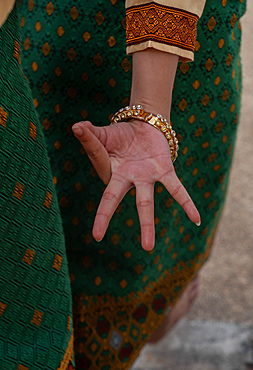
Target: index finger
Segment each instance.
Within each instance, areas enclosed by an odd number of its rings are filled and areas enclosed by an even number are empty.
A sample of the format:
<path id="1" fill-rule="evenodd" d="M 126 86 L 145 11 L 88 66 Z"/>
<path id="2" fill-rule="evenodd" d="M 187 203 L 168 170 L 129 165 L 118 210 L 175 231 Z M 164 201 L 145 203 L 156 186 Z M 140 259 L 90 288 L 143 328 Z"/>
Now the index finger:
<path id="1" fill-rule="evenodd" d="M 80 122 L 73 125 L 72 129 L 75 135 L 81 143 L 87 154 L 98 174 L 104 183 L 108 184 L 111 177 L 111 167 L 109 155 L 104 146 L 97 137 L 93 134 L 93 127 L 91 122 Z"/>

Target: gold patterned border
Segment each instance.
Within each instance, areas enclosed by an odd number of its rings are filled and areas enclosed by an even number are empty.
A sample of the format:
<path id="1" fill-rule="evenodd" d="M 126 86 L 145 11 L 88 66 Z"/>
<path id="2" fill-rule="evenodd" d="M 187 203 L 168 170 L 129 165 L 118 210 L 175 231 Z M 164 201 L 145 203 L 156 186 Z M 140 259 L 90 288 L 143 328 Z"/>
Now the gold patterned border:
<path id="1" fill-rule="evenodd" d="M 202 254 L 197 254 L 196 257 L 189 261 L 181 261 L 173 268 L 169 271 L 165 271 L 155 283 L 149 283 L 144 289 L 137 292 L 131 292 L 125 297 L 114 297 L 109 294 L 100 296 L 88 296 L 85 292 L 75 298 L 74 312 L 75 334 L 78 339 L 75 346 L 75 352 L 77 356 L 84 355 L 90 361 L 90 365 L 96 368 L 100 363 L 100 366 L 109 364 L 115 368 L 120 369 L 128 369 L 137 357 L 141 349 L 150 336 L 154 331 L 163 321 L 165 307 L 161 313 L 155 311 L 153 305 L 155 297 L 160 294 L 168 300 L 166 306 L 173 306 L 181 296 L 183 290 L 196 275 L 201 267 L 209 256 L 213 239 L 213 234 L 207 238 L 207 250 Z M 109 330 L 106 336 L 102 339 L 98 331 L 99 317 L 104 317 L 104 328 L 108 326 Z M 138 321 L 135 314 L 140 306 L 147 310 L 147 315 L 144 321 Z M 120 358 L 123 352 L 125 347 L 132 348 L 127 361 L 124 364 Z M 121 342 L 118 349 L 113 348 L 111 342 L 113 334 L 121 338 Z M 102 356 L 105 350 L 109 352 L 106 357 Z M 124 326 L 124 331 L 120 330 Z"/>
<path id="2" fill-rule="evenodd" d="M 69 363 L 73 361 L 74 351 L 73 347 L 74 345 L 74 332 L 72 332 L 72 335 L 71 335 L 67 350 L 66 351 L 63 359 L 60 366 L 56 369 L 59 370 L 68 370 L 69 368 Z"/>
<path id="3" fill-rule="evenodd" d="M 197 22 L 199 18 L 197 15 L 183 10 L 150 2 L 150 3 L 142 5 L 130 7 L 131 8 L 126 9 L 126 31 L 127 47 L 149 41 L 153 41 L 159 43 L 178 47 L 185 50 L 194 51 L 197 33 Z"/>

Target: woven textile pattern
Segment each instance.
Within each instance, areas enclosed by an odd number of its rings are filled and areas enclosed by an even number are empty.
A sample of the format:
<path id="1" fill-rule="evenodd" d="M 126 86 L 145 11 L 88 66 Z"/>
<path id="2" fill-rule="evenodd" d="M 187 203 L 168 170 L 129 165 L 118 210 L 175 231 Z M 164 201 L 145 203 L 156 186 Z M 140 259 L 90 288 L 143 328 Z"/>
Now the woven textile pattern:
<path id="1" fill-rule="evenodd" d="M 187 50 L 194 51 L 197 32 L 197 25 L 198 17 L 183 10 L 171 8 L 167 6 L 162 6 L 155 3 L 151 3 L 143 5 L 128 8 L 126 14 L 126 25 L 127 23 L 126 31 L 127 45 L 130 46 L 138 43 L 145 42 L 150 40 L 179 47 Z"/>
<path id="2" fill-rule="evenodd" d="M 104 240 L 98 244 L 92 239 L 91 231 L 95 215 L 104 187 L 71 130 L 72 124 L 78 121 L 88 119 L 97 125 L 109 124 L 109 119 L 120 107 L 128 104 L 129 100 L 131 76 L 131 58 L 126 56 L 125 15 L 124 2 L 119 0 L 78 0 L 74 2 L 66 0 L 24 0 L 21 5 L 22 43 L 24 69 L 33 92 L 34 102 L 43 125 L 63 222 L 69 265 L 74 308 L 75 343 L 76 369 L 128 369 L 153 331 L 161 322 L 165 312 L 173 306 L 186 286 L 208 257 L 225 198 L 240 112 L 241 68 L 239 55 L 241 34 L 239 19 L 245 10 L 245 1 L 208 0 L 202 17 L 198 24 L 198 34 L 194 64 L 179 64 L 173 94 L 172 121 L 180 141 L 179 157 L 176 162 L 177 173 L 198 207 L 202 218 L 202 227 L 197 227 L 189 221 L 185 214 L 161 185 L 157 184 L 155 192 L 155 203 L 156 243 L 154 251 L 147 253 L 141 249 L 139 223 L 136 210 L 134 188 L 130 191 L 117 209 Z"/>
<path id="3" fill-rule="evenodd" d="M 65 247 L 57 197 L 54 187 L 43 134 L 43 129 L 38 120 L 28 84 L 20 65 L 20 21 L 16 6 L 0 31 L 0 193 L 0 370 L 43 370 L 68 369 L 73 357 L 73 346 L 71 300 L 71 295 Z"/>

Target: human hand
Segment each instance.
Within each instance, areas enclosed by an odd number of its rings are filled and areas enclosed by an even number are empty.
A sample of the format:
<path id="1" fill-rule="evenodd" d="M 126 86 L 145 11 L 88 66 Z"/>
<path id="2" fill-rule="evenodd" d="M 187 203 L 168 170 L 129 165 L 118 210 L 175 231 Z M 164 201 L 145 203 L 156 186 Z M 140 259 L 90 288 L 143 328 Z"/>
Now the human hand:
<path id="1" fill-rule="evenodd" d="M 174 167 L 171 160 L 170 149 L 167 141 L 161 132 L 147 123 L 135 120 L 127 121 L 109 126 L 99 127 L 93 126 L 89 121 L 76 123 L 72 128 L 75 135 L 79 140 L 85 150 L 98 174 L 103 181 L 107 185 L 98 208 L 93 228 L 93 236 L 97 241 L 101 241 L 105 234 L 111 218 L 117 207 L 125 195 L 132 187 L 136 186 L 136 202 L 141 228 L 141 242 L 143 249 L 148 251 L 153 249 L 155 242 L 154 209 L 154 185 L 157 180 L 164 185 L 171 195 L 182 207 L 192 222 L 200 225 L 200 216 L 193 202 L 174 171 Z"/>

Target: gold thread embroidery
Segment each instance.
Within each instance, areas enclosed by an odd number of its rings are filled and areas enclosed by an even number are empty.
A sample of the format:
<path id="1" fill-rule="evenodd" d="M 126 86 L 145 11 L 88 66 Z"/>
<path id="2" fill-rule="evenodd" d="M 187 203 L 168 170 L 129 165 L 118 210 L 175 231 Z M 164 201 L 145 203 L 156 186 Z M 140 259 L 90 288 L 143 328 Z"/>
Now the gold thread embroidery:
<path id="1" fill-rule="evenodd" d="M 20 184 L 22 183 L 17 182 L 16 185 L 15 190 L 14 188 L 13 196 L 20 200 L 22 199 L 24 189 L 24 185 Z"/>
<path id="2" fill-rule="evenodd" d="M 6 309 L 7 306 L 8 305 L 2 302 L 0 302 L 0 318 L 3 314 L 5 309 Z"/>
<path id="3" fill-rule="evenodd" d="M 1 126 L 6 127 L 7 123 L 7 120 L 8 114 L 1 106 L 0 109 L 0 125 L 3 125 Z"/>
<path id="4" fill-rule="evenodd" d="M 29 368 L 28 367 L 21 364 L 18 364 L 17 370 L 29 370 Z"/>
<path id="5" fill-rule="evenodd" d="M 77 305 L 74 309 L 76 318 L 78 318 L 75 323 L 75 333 L 77 333 L 77 337 L 87 337 L 87 343 L 81 342 L 76 344 L 76 354 L 85 354 L 92 362 L 92 366 L 97 366 L 99 360 L 99 364 L 102 368 L 104 362 L 108 365 L 111 361 L 116 368 L 125 369 L 135 360 L 139 353 L 138 341 L 142 343 L 148 340 L 151 333 L 163 320 L 165 307 L 161 313 L 155 309 L 155 298 L 162 299 L 162 296 L 168 299 L 166 305 L 174 305 L 180 297 L 182 291 L 197 273 L 199 269 L 207 259 L 210 252 L 213 237 L 212 233 L 207 239 L 207 249 L 204 254 L 198 254 L 190 261 L 185 262 L 181 261 L 169 272 L 165 271 L 159 279 L 156 285 L 149 283 L 145 289 L 145 295 L 133 292 L 124 297 L 113 298 L 109 295 L 101 296 L 89 296 L 84 293 L 75 298 Z M 100 318 L 105 323 L 114 321 L 117 314 L 117 326 L 112 326 L 105 336 L 101 339 L 98 334 L 97 326 Z M 103 343 L 102 347 L 110 348 L 111 352 L 106 359 L 100 357 L 101 353 L 101 349 L 95 348 L 96 343 Z M 124 346 L 133 348 L 126 365 L 122 363 L 121 358 L 124 352 Z M 111 339 L 113 333 L 120 338 L 121 342 L 118 348 L 111 347 Z M 78 327 L 79 323 L 86 323 L 86 328 Z M 146 318 L 142 321 L 141 316 L 144 309 Z M 118 329 L 123 325 L 126 326 L 124 332 Z M 92 346 L 95 349 L 91 355 L 90 351 Z M 89 337 L 88 333 L 97 333 Z M 191 245 L 191 251 L 195 246 Z"/>
<path id="6" fill-rule="evenodd" d="M 58 253 L 57 255 L 56 253 L 53 265 L 54 266 L 52 267 L 58 271 L 60 271 L 62 262 L 62 258 L 63 260 L 62 255 L 61 257 Z"/>
<path id="7" fill-rule="evenodd" d="M 48 191 L 47 191 L 45 199 L 43 204 L 45 207 L 49 209 L 51 204 L 53 195 Z"/>
<path id="8" fill-rule="evenodd" d="M 13 56 L 17 59 L 18 63 L 21 63 L 20 56 L 20 43 L 19 45 L 18 41 L 15 40 L 14 43 L 14 52 Z"/>
<path id="9" fill-rule="evenodd" d="M 32 250 L 28 248 L 26 251 L 25 256 L 23 258 L 23 262 L 25 262 L 30 265 L 31 265 L 35 254 L 35 251 Z"/>
<path id="10" fill-rule="evenodd" d="M 68 315 L 68 322 L 67 327 L 68 331 L 70 331 L 71 325 L 72 320 L 71 315 Z"/>
<path id="11" fill-rule="evenodd" d="M 59 370 L 67 370 L 69 363 L 69 362 L 73 360 L 73 348 L 74 338 L 74 334 L 73 331 L 69 342 L 68 347 L 66 351 L 63 359 L 60 366 L 56 369 Z"/>
<path id="12" fill-rule="evenodd" d="M 35 310 L 34 313 L 33 317 L 31 321 L 31 323 L 36 324 L 34 325 L 40 326 L 41 324 L 42 319 L 43 315 L 43 313 L 37 310 Z"/>
<path id="13" fill-rule="evenodd" d="M 194 51 L 197 33 L 197 26 L 198 16 L 183 10 L 153 3 L 131 7 L 126 10 L 126 24 L 127 46 L 133 45 L 148 41 L 153 41 L 178 47 L 190 51 Z"/>
<path id="14" fill-rule="evenodd" d="M 37 127 L 30 121 L 29 131 L 29 135 L 32 139 L 36 141 L 37 133 Z"/>

